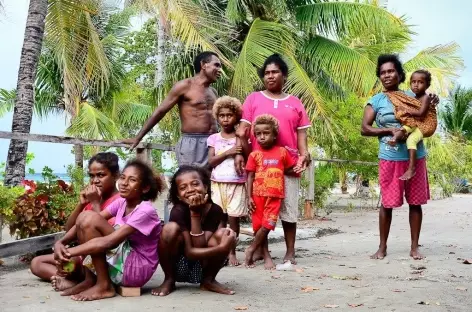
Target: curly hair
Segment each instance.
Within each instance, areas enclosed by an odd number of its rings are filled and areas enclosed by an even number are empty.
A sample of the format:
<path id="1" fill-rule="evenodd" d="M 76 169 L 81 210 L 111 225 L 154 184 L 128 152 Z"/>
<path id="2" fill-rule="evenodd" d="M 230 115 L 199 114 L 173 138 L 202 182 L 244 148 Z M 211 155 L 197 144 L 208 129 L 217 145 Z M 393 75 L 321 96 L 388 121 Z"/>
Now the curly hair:
<path id="1" fill-rule="evenodd" d="M 113 153 L 109 152 L 103 152 L 95 154 L 93 157 L 91 157 L 88 163 L 89 168 L 94 162 L 96 162 L 106 167 L 113 175 L 118 176 L 120 171 L 119 166 L 119 159 L 117 155 Z"/>
<path id="2" fill-rule="evenodd" d="M 406 74 L 404 70 L 401 62 L 397 54 L 383 54 L 378 57 L 376 73 L 377 77 L 380 78 L 380 72 L 381 66 L 387 63 L 393 63 L 396 70 L 399 76 L 400 80 L 399 82 L 402 83 L 404 82 L 406 78 Z"/>
<path id="3" fill-rule="evenodd" d="M 287 64 L 279 54 L 273 54 L 266 59 L 263 65 L 259 70 L 258 72 L 260 79 L 264 78 L 265 72 L 266 69 L 268 65 L 273 64 L 274 64 L 279 67 L 280 71 L 281 71 L 283 76 L 286 77 L 288 76 L 288 72 L 289 72 Z"/>
<path id="4" fill-rule="evenodd" d="M 273 115 L 267 114 L 262 114 L 264 115 L 259 115 L 255 120 L 253 124 L 255 130 L 255 126 L 264 124 L 265 125 L 269 125 L 272 129 L 276 137 L 278 135 L 279 129 L 279 125 L 278 121 Z"/>
<path id="5" fill-rule="evenodd" d="M 411 77 L 415 74 L 423 74 L 425 77 L 425 81 L 428 88 L 431 84 L 431 82 L 432 76 L 430 72 L 426 70 L 421 69 L 419 70 L 415 70 L 417 71 L 413 72 Z"/>
<path id="6" fill-rule="evenodd" d="M 141 187 L 150 187 L 149 191 L 142 194 L 141 199 L 145 201 L 155 201 L 159 194 L 161 194 L 164 188 L 164 182 L 160 176 L 160 175 L 156 174 L 152 168 L 147 164 L 142 161 L 137 159 L 132 160 L 128 161 L 123 170 L 123 171 L 129 167 L 132 167 L 138 170 L 141 181 Z"/>
<path id="7" fill-rule="evenodd" d="M 221 109 L 225 108 L 229 109 L 235 114 L 236 118 L 236 122 L 239 122 L 241 118 L 242 114 L 242 106 L 240 101 L 236 98 L 228 96 L 224 96 L 217 99 L 213 107 L 213 114 L 216 120 Z"/>
<path id="8" fill-rule="evenodd" d="M 201 180 L 203 185 L 207 187 L 209 199 L 211 202 L 211 191 L 210 193 L 211 186 L 211 182 L 209 174 L 207 170 L 201 167 L 189 165 L 181 165 L 178 169 L 173 176 L 170 183 L 170 187 L 169 191 L 168 198 L 171 203 L 175 205 L 181 202 L 178 196 L 178 187 L 176 181 L 178 177 L 184 174 L 192 172 L 196 172 L 199 176 Z"/>

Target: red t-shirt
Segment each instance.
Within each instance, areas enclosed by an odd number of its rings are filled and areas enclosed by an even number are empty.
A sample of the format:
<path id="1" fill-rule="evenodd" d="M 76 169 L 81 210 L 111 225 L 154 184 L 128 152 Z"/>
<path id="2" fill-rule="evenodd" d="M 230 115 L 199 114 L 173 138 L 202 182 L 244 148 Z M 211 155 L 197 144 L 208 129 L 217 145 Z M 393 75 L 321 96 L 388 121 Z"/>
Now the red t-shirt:
<path id="1" fill-rule="evenodd" d="M 102 211 L 108 207 L 114 200 L 120 198 L 120 194 L 118 193 L 116 193 L 101 204 L 101 207 L 100 207 Z M 83 210 L 84 211 L 92 210 L 92 206 L 90 203 L 86 205 Z M 114 217 L 108 220 L 108 222 L 109 224 L 113 226 L 115 223 L 115 219 Z"/>
<path id="2" fill-rule="evenodd" d="M 246 166 L 246 171 L 255 172 L 255 176 L 253 184 L 253 194 L 249 194 L 251 195 L 280 198 L 284 198 L 284 170 L 292 167 L 296 164 L 295 160 L 291 157 L 285 147 L 275 146 L 268 150 L 258 150 L 251 152 L 248 158 Z"/>

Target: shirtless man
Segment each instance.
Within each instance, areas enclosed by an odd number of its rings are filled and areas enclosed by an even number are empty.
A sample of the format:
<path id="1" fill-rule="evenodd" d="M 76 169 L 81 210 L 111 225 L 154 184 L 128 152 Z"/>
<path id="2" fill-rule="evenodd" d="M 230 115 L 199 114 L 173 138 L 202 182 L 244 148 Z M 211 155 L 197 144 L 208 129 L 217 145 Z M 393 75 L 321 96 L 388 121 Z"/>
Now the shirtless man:
<path id="1" fill-rule="evenodd" d="M 208 166 L 208 155 L 207 138 L 212 134 L 217 132 L 216 122 L 213 117 L 212 112 L 213 105 L 217 97 L 216 90 L 209 85 L 217 81 L 221 73 L 221 63 L 216 53 L 212 52 L 202 52 L 195 58 L 194 62 L 195 76 L 176 82 L 167 96 L 146 122 L 135 138 L 125 140 L 122 142 L 132 144 L 131 149 L 134 149 L 148 132 L 178 103 L 179 113 L 181 121 L 181 137 L 175 148 L 178 165 L 197 165 L 203 167 Z"/>

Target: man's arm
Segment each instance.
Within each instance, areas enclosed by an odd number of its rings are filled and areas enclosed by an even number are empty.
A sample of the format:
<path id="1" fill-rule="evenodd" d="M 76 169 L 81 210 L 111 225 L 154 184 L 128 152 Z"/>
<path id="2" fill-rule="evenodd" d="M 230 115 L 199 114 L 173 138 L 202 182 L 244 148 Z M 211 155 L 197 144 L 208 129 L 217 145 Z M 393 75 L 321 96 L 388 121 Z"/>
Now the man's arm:
<path id="1" fill-rule="evenodd" d="M 156 109 L 151 116 L 145 123 L 134 140 L 132 148 L 136 147 L 145 135 L 166 115 L 178 102 L 180 97 L 183 96 L 188 89 L 189 85 L 189 81 L 183 80 L 176 83 L 172 88 L 166 97 L 160 105 Z"/>

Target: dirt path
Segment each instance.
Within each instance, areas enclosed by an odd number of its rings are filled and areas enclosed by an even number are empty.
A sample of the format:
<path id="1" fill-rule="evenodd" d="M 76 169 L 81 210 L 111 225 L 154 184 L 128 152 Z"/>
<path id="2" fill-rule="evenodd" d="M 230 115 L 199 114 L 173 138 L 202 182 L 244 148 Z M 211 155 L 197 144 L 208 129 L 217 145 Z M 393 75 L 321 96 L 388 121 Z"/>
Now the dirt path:
<path id="1" fill-rule="evenodd" d="M 150 295 L 149 289 L 163 281 L 160 268 L 140 298 L 126 298 L 118 297 L 100 302 L 80 303 L 61 297 L 46 284 L 38 281 L 26 270 L 4 274 L 0 278 L 0 311 L 14 311 L 113 311 L 234 311 L 234 307 L 247 307 L 247 311 L 372 311 L 472 311 L 472 265 L 464 265 L 456 258 L 472 258 L 472 230 L 470 226 L 472 219 L 472 196 L 459 196 L 451 199 L 433 202 L 424 208 L 424 221 L 421 242 L 427 260 L 415 261 L 408 259 L 409 239 L 408 210 L 404 208 L 395 212 L 389 244 L 389 256 L 381 261 L 370 260 L 368 256 L 376 250 L 378 243 L 376 211 L 331 214 L 332 221 L 314 222 L 305 222 L 300 226 L 339 229 L 342 233 L 297 241 L 297 248 L 300 272 L 266 272 L 261 265 L 251 270 L 243 268 L 224 268 L 219 277 L 220 281 L 236 290 L 236 296 L 225 296 L 204 292 L 191 285 L 178 285 L 178 291 L 165 298 L 157 298 Z M 284 243 L 271 244 L 272 254 L 280 260 L 284 251 Z M 426 267 L 418 272 L 413 267 Z M 358 307 L 351 307 L 347 304 L 362 305 Z M 429 305 L 420 305 L 421 300 Z M 301 287 L 307 287 L 304 293 Z"/>

